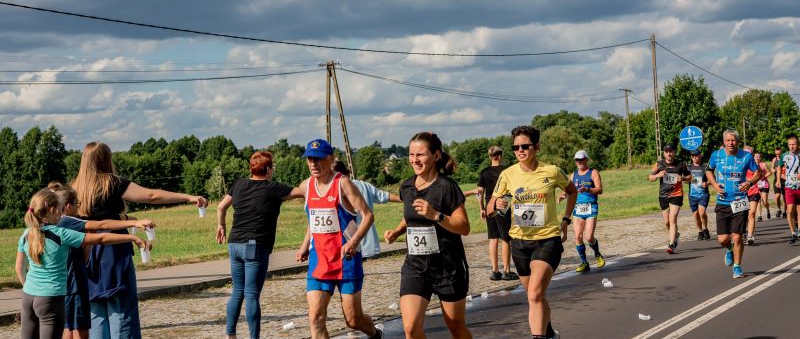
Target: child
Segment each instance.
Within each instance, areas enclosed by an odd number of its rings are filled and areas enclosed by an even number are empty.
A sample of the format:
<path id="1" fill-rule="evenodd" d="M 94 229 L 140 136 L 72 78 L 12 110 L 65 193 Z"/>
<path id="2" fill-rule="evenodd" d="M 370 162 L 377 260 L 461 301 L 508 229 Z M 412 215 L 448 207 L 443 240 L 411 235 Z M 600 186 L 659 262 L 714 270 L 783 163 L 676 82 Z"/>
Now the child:
<path id="1" fill-rule="evenodd" d="M 86 234 L 55 226 L 58 222 L 62 212 L 57 195 L 49 189 L 42 189 L 33 195 L 24 218 L 27 228 L 19 239 L 15 268 L 18 278 L 23 285 L 23 292 L 21 316 L 22 323 L 21 338 L 60 338 L 64 330 L 65 314 L 65 296 L 67 292 L 67 259 L 70 247 L 79 248 L 85 244 L 104 244 L 134 242 L 139 246 L 151 247 L 150 244 L 132 235 L 123 235 L 107 233 L 95 234 Z M 24 276 L 23 271 L 26 258 L 30 270 Z"/>
<path id="2" fill-rule="evenodd" d="M 91 317 L 87 281 L 84 250 L 80 248 L 69 249 L 67 265 L 68 278 L 67 283 L 68 290 L 65 299 L 65 325 L 63 338 L 85 339 L 89 338 L 89 330 L 91 326 Z M 80 203 L 77 197 L 77 192 L 72 188 L 56 182 L 48 184 L 48 189 L 55 193 L 59 201 L 59 208 L 64 212 L 57 226 L 83 233 L 97 231 L 123 229 L 130 227 L 136 227 L 142 229 L 156 227 L 151 220 L 133 220 L 126 216 L 121 220 L 86 221 L 75 217 Z"/>

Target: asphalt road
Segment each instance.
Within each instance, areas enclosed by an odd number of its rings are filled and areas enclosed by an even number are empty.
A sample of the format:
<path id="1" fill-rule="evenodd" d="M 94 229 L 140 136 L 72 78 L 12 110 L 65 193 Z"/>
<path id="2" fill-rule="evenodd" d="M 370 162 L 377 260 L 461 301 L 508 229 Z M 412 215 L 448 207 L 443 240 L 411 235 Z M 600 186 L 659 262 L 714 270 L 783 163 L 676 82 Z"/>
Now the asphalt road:
<path id="1" fill-rule="evenodd" d="M 794 245 L 786 244 L 788 230 L 785 219 L 758 222 L 756 233 L 757 246 L 746 246 L 742 265 L 746 277 L 733 280 L 731 268 L 723 264 L 724 250 L 714 241 L 683 241 L 676 254 L 670 255 L 662 248 L 612 259 L 606 267 L 580 275 L 570 272 L 556 275 L 548 291 L 554 327 L 563 338 L 738 338 L 800 338 L 800 242 Z M 527 301 L 521 288 L 491 294 L 486 300 L 474 295 L 468 306 L 467 322 L 475 338 L 524 338 L 530 333 L 527 321 Z M 425 324 L 428 338 L 450 338 L 438 309 L 430 311 Z M 395 319 L 384 323 L 386 338 L 403 338 L 401 319 Z M 606 277 L 615 285 L 611 288 L 604 288 L 601 282 Z M 640 320 L 639 314 L 649 316 L 651 320 Z"/>

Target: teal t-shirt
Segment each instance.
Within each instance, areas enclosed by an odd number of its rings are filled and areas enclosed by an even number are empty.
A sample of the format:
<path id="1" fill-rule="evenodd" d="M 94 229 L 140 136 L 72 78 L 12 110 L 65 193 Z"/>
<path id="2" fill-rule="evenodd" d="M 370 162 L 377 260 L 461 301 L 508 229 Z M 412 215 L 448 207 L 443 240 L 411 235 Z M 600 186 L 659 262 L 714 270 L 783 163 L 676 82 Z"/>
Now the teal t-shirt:
<path id="1" fill-rule="evenodd" d="M 23 292 L 33 296 L 61 296 L 67 294 L 67 261 L 70 248 L 77 248 L 81 246 L 85 237 L 85 233 L 78 232 L 53 225 L 47 225 L 40 228 L 45 237 L 45 244 L 44 251 L 41 256 L 41 264 L 37 264 L 29 257 L 27 240 L 28 228 L 18 240 L 18 252 L 24 252 L 28 260 L 29 268 L 23 288 Z"/>

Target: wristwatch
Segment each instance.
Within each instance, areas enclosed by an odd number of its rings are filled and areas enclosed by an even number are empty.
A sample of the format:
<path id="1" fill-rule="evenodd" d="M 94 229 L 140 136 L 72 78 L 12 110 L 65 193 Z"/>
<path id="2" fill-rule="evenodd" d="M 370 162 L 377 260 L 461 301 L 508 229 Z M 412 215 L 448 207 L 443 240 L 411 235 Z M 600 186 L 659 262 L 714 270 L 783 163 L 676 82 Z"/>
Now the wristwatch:
<path id="1" fill-rule="evenodd" d="M 439 222 L 443 221 L 445 219 L 445 215 L 443 213 L 439 212 L 438 213 L 436 217 L 436 221 Z"/>
<path id="2" fill-rule="evenodd" d="M 562 222 L 566 221 L 568 226 L 569 225 L 572 223 L 572 220 L 569 218 L 565 216 L 565 217 L 562 218 Z"/>

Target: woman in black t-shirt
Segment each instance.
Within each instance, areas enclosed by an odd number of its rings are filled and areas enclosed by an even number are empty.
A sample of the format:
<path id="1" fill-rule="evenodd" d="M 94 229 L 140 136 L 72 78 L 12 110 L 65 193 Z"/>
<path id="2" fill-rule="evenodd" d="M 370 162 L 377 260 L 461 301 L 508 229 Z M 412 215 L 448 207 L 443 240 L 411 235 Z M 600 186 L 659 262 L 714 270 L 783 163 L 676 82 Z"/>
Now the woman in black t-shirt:
<path id="1" fill-rule="evenodd" d="M 446 175 L 453 174 L 455 164 L 449 156 L 442 151 L 442 142 L 435 133 L 423 132 L 415 135 L 409 143 L 409 161 L 416 175 L 403 182 L 400 188 L 400 196 L 404 204 L 403 219 L 397 229 L 385 231 L 386 242 L 391 243 L 405 232 L 408 249 L 406 258 L 401 270 L 400 305 L 406 337 L 424 338 L 424 316 L 432 294 L 436 293 L 441 301 L 443 317 L 453 338 L 472 338 L 465 322 L 466 297 L 469 286 L 469 274 L 461 235 L 469 235 L 470 225 L 464 206 L 465 198 L 457 183 Z"/>
<path id="2" fill-rule="evenodd" d="M 131 244 L 116 244 L 114 245 L 93 245 L 87 261 L 87 273 L 91 312 L 91 321 L 90 338 L 141 338 L 135 268 L 132 260 L 133 248 Z M 98 142 L 90 142 L 84 148 L 78 173 L 71 185 L 77 192 L 79 201 L 78 214 L 82 219 L 93 220 L 120 220 L 121 214 L 125 213 L 125 201 L 149 204 L 162 204 L 191 203 L 203 208 L 208 204 L 204 197 L 146 188 L 117 175 L 112 160 L 111 150 L 106 144 Z M 127 234 L 127 230 L 109 231 L 115 233 Z"/>
<path id="3" fill-rule="evenodd" d="M 234 208 L 233 223 L 228 239 L 228 247 L 230 258 L 232 282 L 232 292 L 226 308 L 226 333 L 229 338 L 236 338 L 236 326 L 244 299 L 247 299 L 245 314 L 251 338 L 259 338 L 261 314 L 259 299 L 267 272 L 269 256 L 274 246 L 277 222 L 283 201 L 295 197 L 302 197 L 302 192 L 284 184 L 271 181 L 274 172 L 273 157 L 270 152 L 257 151 L 250 158 L 250 177 L 237 179 L 231 186 L 228 192 L 218 205 L 217 212 L 218 225 L 215 238 L 220 245 L 226 241 L 226 211 L 232 204 Z"/>

